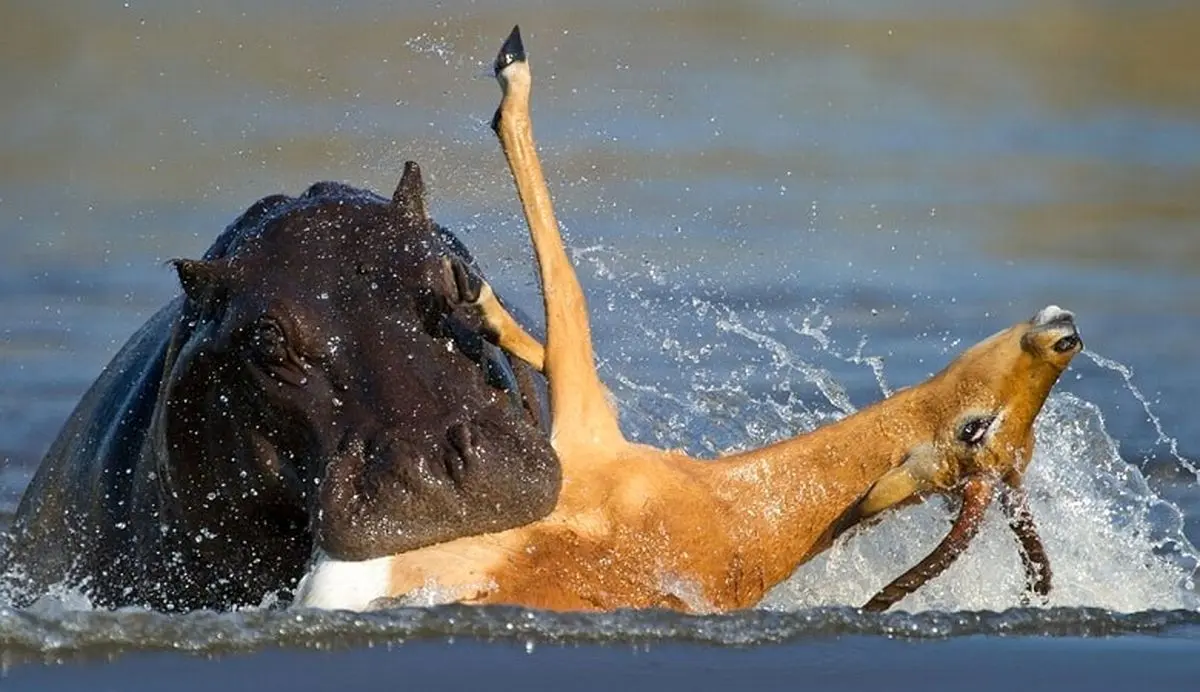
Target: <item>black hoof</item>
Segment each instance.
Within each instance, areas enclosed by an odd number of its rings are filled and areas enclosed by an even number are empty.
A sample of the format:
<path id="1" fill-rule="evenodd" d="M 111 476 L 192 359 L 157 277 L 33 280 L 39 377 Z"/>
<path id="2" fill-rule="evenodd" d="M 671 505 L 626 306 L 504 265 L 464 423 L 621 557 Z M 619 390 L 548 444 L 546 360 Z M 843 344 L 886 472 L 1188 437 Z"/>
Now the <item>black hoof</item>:
<path id="1" fill-rule="evenodd" d="M 514 27 L 502 46 L 494 62 L 494 72 L 497 77 L 508 66 L 518 62 L 526 62 L 526 56 L 518 25 Z"/>

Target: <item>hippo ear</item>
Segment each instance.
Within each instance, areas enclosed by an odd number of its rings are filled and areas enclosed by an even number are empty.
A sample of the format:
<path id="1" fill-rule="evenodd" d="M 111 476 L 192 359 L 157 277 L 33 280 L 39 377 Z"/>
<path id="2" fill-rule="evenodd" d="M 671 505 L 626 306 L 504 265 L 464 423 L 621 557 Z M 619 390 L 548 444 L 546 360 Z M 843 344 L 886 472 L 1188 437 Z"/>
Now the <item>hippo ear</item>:
<path id="1" fill-rule="evenodd" d="M 214 262 L 197 260 L 178 259 L 171 261 L 178 275 L 182 287 L 189 300 L 198 305 L 203 305 L 212 301 L 221 302 L 227 294 L 228 282 L 221 267 Z"/>
<path id="2" fill-rule="evenodd" d="M 392 198 L 392 204 L 405 219 L 416 221 L 425 222 L 429 220 L 425 198 L 425 189 L 419 166 L 414 161 L 407 161 L 404 167 L 404 171 Z"/>

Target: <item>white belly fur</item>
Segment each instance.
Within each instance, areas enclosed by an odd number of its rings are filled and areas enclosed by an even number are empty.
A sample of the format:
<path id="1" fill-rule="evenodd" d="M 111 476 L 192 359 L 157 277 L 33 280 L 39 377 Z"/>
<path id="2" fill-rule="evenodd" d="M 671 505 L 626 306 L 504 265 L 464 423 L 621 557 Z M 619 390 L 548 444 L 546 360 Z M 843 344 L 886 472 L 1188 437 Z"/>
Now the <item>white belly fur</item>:
<path id="1" fill-rule="evenodd" d="M 310 570 L 299 584 L 293 606 L 340 610 L 362 611 L 371 609 L 378 599 L 389 599 L 382 605 L 427 606 L 459 602 L 475 602 L 499 588 L 493 574 L 511 561 L 512 555 L 527 552 L 522 532 L 514 530 L 503 533 L 465 538 L 400 554 L 362 561 L 344 561 L 333 559 L 321 550 L 315 552 Z"/>
<path id="2" fill-rule="evenodd" d="M 293 607 L 301 607 L 361 611 L 367 610 L 375 600 L 389 595 L 392 556 L 388 556 L 364 561 L 342 561 L 331 558 L 319 549 L 314 556 L 312 567 L 299 584 Z"/>

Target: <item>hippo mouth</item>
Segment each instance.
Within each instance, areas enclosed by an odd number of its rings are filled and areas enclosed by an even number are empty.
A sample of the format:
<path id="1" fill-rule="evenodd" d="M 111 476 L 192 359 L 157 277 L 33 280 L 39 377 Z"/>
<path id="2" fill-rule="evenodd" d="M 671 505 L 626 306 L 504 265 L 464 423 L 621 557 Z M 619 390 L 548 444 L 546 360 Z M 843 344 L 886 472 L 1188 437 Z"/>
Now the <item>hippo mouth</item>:
<path id="1" fill-rule="evenodd" d="M 319 547 L 338 560 L 363 560 L 413 550 L 467 535 L 496 532 L 528 523 L 548 514 L 556 502 L 562 475 L 554 455 L 530 454 L 529 448 L 536 449 L 538 432 L 530 427 L 528 436 L 491 408 L 485 408 L 472 420 L 451 422 L 441 436 L 420 430 L 415 440 L 397 430 L 383 430 L 366 438 L 350 434 L 327 465 L 314 508 L 314 536 Z"/>
<path id="2" fill-rule="evenodd" d="M 350 433 L 341 447 L 339 458 L 329 465 L 335 468 L 341 460 L 357 459 L 359 463 L 350 465 L 359 467 L 359 493 L 373 493 L 388 492 L 393 486 L 413 495 L 445 488 L 449 485 L 455 489 L 461 489 L 468 480 L 468 475 L 479 468 L 482 462 L 476 446 L 480 436 L 471 424 L 460 422 L 449 425 L 446 429 L 443 443 L 437 444 L 436 435 L 419 434 L 420 444 L 395 429 L 382 431 L 364 438 Z"/>

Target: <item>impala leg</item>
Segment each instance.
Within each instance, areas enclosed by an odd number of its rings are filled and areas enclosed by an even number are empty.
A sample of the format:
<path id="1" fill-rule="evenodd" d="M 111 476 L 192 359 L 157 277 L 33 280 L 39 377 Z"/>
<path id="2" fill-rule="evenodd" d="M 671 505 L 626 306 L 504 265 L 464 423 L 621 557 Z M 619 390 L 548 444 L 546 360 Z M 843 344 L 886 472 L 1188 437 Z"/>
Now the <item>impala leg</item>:
<path id="1" fill-rule="evenodd" d="M 529 105 L 532 78 L 518 28 L 514 28 L 498 54 L 494 67 L 503 96 L 492 122 L 514 179 L 529 229 L 542 284 L 546 314 L 547 333 L 543 369 L 549 384 L 551 419 L 551 438 L 560 455 L 568 448 L 590 449 L 625 444 L 615 413 L 608 404 L 606 393 L 596 370 L 586 302 L 579 282 L 563 244 L 532 134 Z"/>
<path id="2" fill-rule="evenodd" d="M 496 297 L 489 284 L 484 283 L 478 305 L 482 313 L 485 325 L 493 337 L 494 343 L 509 353 L 527 362 L 539 372 L 545 372 L 545 350 L 542 344 L 522 327 Z"/>
<path id="3" fill-rule="evenodd" d="M 498 299 L 489 283 L 476 273 L 472 272 L 459 257 L 447 257 L 442 260 L 447 282 L 453 286 L 457 295 L 457 306 L 474 310 L 482 322 L 482 330 L 490 341 L 512 355 L 525 361 L 540 372 L 544 371 L 544 348 L 540 342 L 526 331 Z"/>

